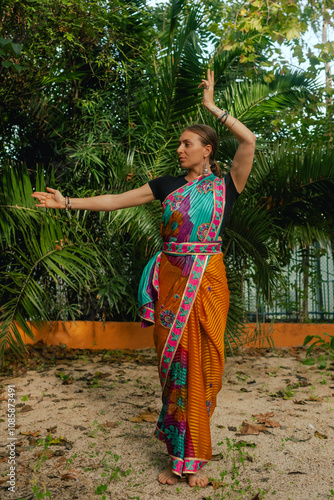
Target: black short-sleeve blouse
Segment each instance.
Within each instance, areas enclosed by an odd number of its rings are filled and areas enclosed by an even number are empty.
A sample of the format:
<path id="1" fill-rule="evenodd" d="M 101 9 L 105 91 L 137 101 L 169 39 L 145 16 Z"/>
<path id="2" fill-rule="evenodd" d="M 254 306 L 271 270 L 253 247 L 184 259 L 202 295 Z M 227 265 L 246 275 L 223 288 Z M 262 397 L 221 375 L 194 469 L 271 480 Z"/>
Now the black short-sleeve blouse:
<path id="1" fill-rule="evenodd" d="M 150 187 L 155 198 L 163 202 L 168 195 L 179 188 L 184 185 L 188 182 L 185 178 L 185 176 L 174 177 L 172 176 L 162 176 L 149 181 L 148 183 Z M 237 191 L 232 178 L 230 172 L 225 176 L 226 192 L 226 198 L 224 214 L 221 228 L 220 235 L 222 235 L 224 228 L 225 228 L 234 203 L 240 194 Z"/>

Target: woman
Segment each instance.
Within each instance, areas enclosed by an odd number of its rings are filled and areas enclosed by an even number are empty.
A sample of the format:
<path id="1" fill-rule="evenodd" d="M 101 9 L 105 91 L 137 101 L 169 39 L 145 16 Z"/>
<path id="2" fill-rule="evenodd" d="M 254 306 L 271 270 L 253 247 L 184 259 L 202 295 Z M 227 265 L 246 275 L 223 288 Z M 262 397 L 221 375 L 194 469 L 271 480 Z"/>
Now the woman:
<path id="1" fill-rule="evenodd" d="M 154 339 L 159 361 L 159 374 L 162 387 L 162 409 L 155 431 L 155 436 L 166 443 L 171 460 L 168 466 L 158 477 L 161 484 L 174 484 L 185 474 L 190 486 L 207 486 L 208 479 L 201 469 L 211 458 L 210 419 L 216 405 L 216 398 L 220 389 L 224 365 L 224 333 L 229 303 L 229 293 L 221 249 L 221 235 L 234 201 L 244 188 L 252 166 L 255 148 L 255 136 L 240 122 L 215 106 L 213 99 L 214 85 L 214 73 L 208 70 L 206 79 L 198 86 L 203 89 L 203 104 L 240 142 L 229 173 L 223 179 L 215 159 L 217 148 L 217 137 L 213 129 L 204 125 L 194 125 L 186 128 L 180 137 L 177 151 L 181 167 L 187 171 L 186 176 L 176 177 L 165 176 L 153 180 L 141 187 L 118 195 L 105 195 L 83 199 L 69 199 L 62 196 L 59 191 L 49 188 L 47 193 L 36 192 L 32 196 L 39 199 L 38 207 L 111 211 L 147 203 L 159 198 L 163 206 L 161 233 L 164 241 L 163 250 L 153 257 L 144 269 L 139 289 L 139 305 L 144 327 L 154 323 Z"/>

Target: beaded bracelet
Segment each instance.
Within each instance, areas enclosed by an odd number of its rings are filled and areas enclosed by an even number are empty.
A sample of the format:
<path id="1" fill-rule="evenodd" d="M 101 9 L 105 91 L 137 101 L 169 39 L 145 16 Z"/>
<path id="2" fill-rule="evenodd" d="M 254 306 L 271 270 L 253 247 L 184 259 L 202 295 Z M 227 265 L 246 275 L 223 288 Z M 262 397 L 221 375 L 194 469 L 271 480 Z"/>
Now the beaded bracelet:
<path id="1" fill-rule="evenodd" d="M 66 196 L 65 199 L 65 208 L 67 214 L 68 210 L 71 210 L 72 209 L 70 197 Z"/>

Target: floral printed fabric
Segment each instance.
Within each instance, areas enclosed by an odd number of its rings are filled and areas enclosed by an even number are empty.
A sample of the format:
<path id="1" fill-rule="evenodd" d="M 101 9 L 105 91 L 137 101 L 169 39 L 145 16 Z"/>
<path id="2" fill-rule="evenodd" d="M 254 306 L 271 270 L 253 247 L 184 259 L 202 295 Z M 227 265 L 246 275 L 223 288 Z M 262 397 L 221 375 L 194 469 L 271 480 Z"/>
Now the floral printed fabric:
<path id="1" fill-rule="evenodd" d="M 164 327 L 169 328 L 171 327 L 175 318 L 175 314 L 171 311 L 167 309 L 168 310 L 163 310 L 160 314 L 160 322 Z"/>
<path id="2" fill-rule="evenodd" d="M 210 224 L 208 223 L 204 223 L 200 225 L 197 232 L 198 239 L 201 241 L 203 241 L 205 240 L 210 227 Z"/>
<path id="3" fill-rule="evenodd" d="M 215 386 L 212 390 L 208 387 L 205 377 L 201 372 L 201 364 L 197 353 L 202 353 L 199 343 L 202 337 L 205 343 L 206 332 L 199 333 L 199 328 L 192 326 L 188 328 L 188 322 L 193 324 L 192 310 L 203 278 L 206 274 L 206 269 L 211 257 L 217 262 L 222 258 L 220 244 L 217 238 L 223 217 L 225 202 L 225 182 L 212 174 L 208 177 L 201 177 L 172 193 L 164 200 L 161 230 L 164 246 L 161 261 L 160 270 L 153 259 L 144 271 L 140 286 L 139 303 L 141 307 L 146 307 L 146 315 L 155 321 L 154 340 L 158 352 L 160 381 L 163 388 L 162 399 L 162 408 L 155 431 L 155 436 L 166 444 L 176 474 L 195 473 L 211 458 L 211 446 L 209 424 L 210 417 L 215 406 L 215 396 L 221 380 L 223 352 L 223 344 L 219 345 L 224 325 L 216 329 L 219 334 L 216 343 L 209 342 L 205 348 L 210 350 L 209 364 L 211 368 L 211 351 L 217 372 Z M 205 290 L 210 286 L 216 281 L 208 281 Z M 218 307 L 219 314 L 225 315 L 225 311 Z M 159 280 L 155 279 L 155 287 L 153 282 L 159 270 Z M 220 296 L 215 289 L 215 296 Z"/>
<path id="4" fill-rule="evenodd" d="M 197 189 L 199 193 L 203 193 L 202 192 L 206 194 L 210 191 L 213 191 L 213 182 L 209 180 L 202 182 L 198 185 Z"/>
<path id="5" fill-rule="evenodd" d="M 188 355 L 187 351 L 181 346 L 179 346 L 174 362 L 169 371 L 168 378 L 163 394 L 163 404 L 156 428 L 155 433 L 155 437 L 166 443 L 168 452 L 171 457 L 173 473 L 179 475 L 186 473 L 196 473 L 207 461 L 188 457 L 193 456 L 194 452 L 193 446 L 187 423 L 187 385 Z"/>
<path id="6" fill-rule="evenodd" d="M 157 425 L 156 437 L 163 435 L 163 440 L 166 442 L 168 453 L 178 458 L 184 459 L 184 444 L 186 429 L 187 390 L 187 381 L 188 353 L 180 346 L 174 358 L 174 362 L 169 371 L 167 381 L 162 395 L 163 405 Z"/>

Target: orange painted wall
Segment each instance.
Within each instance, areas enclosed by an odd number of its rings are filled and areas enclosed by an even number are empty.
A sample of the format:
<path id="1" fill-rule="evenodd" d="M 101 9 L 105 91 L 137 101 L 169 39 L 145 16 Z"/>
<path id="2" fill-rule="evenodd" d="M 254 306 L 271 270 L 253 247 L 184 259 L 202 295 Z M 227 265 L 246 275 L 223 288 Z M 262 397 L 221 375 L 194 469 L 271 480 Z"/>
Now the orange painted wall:
<path id="1" fill-rule="evenodd" d="M 319 335 L 326 340 L 328 340 L 324 334 L 334 335 L 334 324 L 322 324 L 300 323 L 275 323 L 272 337 L 275 347 L 286 347 L 303 345 L 304 340 L 307 335 Z M 250 343 L 249 346 L 258 347 L 265 347 L 270 346 L 265 338 L 262 343 L 258 341 Z M 249 334 L 253 334 L 256 327 L 255 323 L 250 323 L 245 326 L 247 326 Z M 268 330 L 270 324 L 266 324 L 266 333 Z"/>
<path id="2" fill-rule="evenodd" d="M 109 322 L 104 325 L 100 322 L 81 321 L 73 322 L 59 322 L 46 323 L 43 327 L 38 330 L 33 326 L 33 330 L 36 340 L 42 340 L 48 345 L 54 345 L 65 344 L 69 348 L 94 349 L 140 349 L 154 347 L 153 338 L 153 327 L 145 328 L 141 328 L 141 323 Z M 334 335 L 334 324 L 300 324 L 278 323 L 274 325 L 273 339 L 275 347 L 284 347 L 302 345 L 306 335 L 320 335 L 324 333 Z M 250 334 L 252 334 L 255 328 L 255 324 L 251 323 L 246 325 Z M 24 343 L 31 344 L 32 342 L 22 331 L 21 333 Z M 256 346 L 266 347 L 268 344 L 265 340 L 262 344 L 257 343 Z M 266 330 L 270 325 L 266 324 Z"/>

